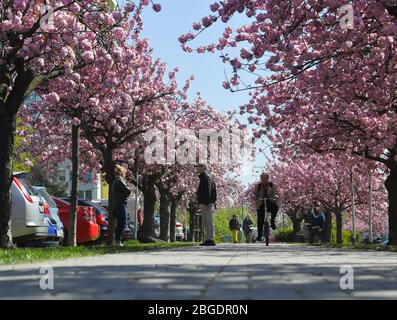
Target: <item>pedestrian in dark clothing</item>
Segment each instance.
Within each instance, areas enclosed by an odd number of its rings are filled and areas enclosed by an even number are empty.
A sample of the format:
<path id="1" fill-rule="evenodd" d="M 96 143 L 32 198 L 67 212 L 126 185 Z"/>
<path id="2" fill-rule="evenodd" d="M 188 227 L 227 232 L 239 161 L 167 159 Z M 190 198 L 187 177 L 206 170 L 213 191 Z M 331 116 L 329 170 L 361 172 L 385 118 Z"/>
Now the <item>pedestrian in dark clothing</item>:
<path id="1" fill-rule="evenodd" d="M 247 243 L 249 243 L 253 240 L 252 239 L 253 222 L 249 213 L 243 221 L 243 230 Z"/>
<path id="2" fill-rule="evenodd" d="M 324 214 L 319 203 L 315 200 L 312 212 L 309 213 L 309 217 L 307 218 L 309 231 L 309 243 L 313 243 L 314 237 L 317 233 L 318 234 L 322 242 L 324 241 L 325 237 L 325 227 L 326 219 Z"/>
<path id="3" fill-rule="evenodd" d="M 196 166 L 200 181 L 199 186 L 197 192 L 197 198 L 199 206 L 201 213 L 203 224 L 206 235 L 206 240 L 200 245 L 205 246 L 215 246 L 214 235 L 214 229 L 212 213 L 213 213 L 213 207 L 217 200 L 216 185 L 212 175 L 208 172 L 205 164 L 194 165 Z"/>
<path id="4" fill-rule="evenodd" d="M 115 217 L 117 221 L 117 225 L 115 233 L 115 244 L 122 247 L 122 239 L 123 233 L 127 225 L 127 200 L 131 193 L 131 191 L 128 187 L 125 178 L 127 173 L 126 169 L 120 166 L 116 166 L 116 172 L 117 176 L 112 185 L 111 192 L 112 190 L 112 210 Z"/>
<path id="5" fill-rule="evenodd" d="M 325 224 L 325 216 L 323 212 L 319 211 L 313 211 L 310 215 L 309 220 L 308 218 L 310 226 L 315 227 L 317 226 L 321 228 L 324 228 Z"/>
<path id="6" fill-rule="evenodd" d="M 238 233 L 241 227 L 241 225 L 236 215 L 233 215 L 232 219 L 229 221 L 229 225 L 232 235 L 232 239 L 234 243 L 238 243 Z"/>
<path id="7" fill-rule="evenodd" d="M 278 193 L 276 188 L 274 184 L 269 181 L 269 174 L 265 173 L 261 173 L 261 182 L 256 185 L 254 191 L 253 199 L 254 199 L 257 211 L 258 227 L 258 234 L 257 241 L 261 241 L 263 233 L 263 229 L 265 216 L 265 208 L 263 199 L 267 199 L 266 202 L 267 211 L 271 213 L 271 228 L 276 230 L 275 220 L 279 208 L 277 203 L 278 199 Z"/>

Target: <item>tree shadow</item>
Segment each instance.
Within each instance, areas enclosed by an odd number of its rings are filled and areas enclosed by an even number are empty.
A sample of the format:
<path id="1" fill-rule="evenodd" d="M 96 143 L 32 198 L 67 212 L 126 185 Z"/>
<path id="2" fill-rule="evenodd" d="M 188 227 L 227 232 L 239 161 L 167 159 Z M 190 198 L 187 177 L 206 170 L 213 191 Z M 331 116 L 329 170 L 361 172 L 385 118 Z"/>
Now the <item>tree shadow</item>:
<path id="1" fill-rule="evenodd" d="M 124 299 L 173 300 L 206 299 L 212 300 L 259 299 L 397 299 L 397 273 L 394 265 L 380 264 L 374 273 L 374 266 L 359 266 L 354 268 L 354 290 L 341 290 L 339 281 L 343 275 L 336 265 L 270 264 L 235 264 L 225 265 L 215 264 L 211 265 L 201 264 L 172 264 L 157 265 L 143 264 L 91 266 L 54 267 L 54 290 L 41 290 L 39 281 L 43 275 L 39 273 L 39 268 L 0 271 L 0 299 Z M 184 248 L 179 250 L 190 252 L 194 250 Z"/>

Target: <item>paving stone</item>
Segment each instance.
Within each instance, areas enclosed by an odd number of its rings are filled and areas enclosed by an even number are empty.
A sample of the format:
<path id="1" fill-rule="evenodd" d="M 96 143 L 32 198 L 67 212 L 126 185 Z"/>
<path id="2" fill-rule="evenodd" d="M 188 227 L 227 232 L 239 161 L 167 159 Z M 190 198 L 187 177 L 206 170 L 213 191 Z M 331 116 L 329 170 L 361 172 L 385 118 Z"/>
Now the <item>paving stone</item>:
<path id="1" fill-rule="evenodd" d="M 178 299 L 182 300 L 189 299 L 328 299 L 397 299 L 397 254 L 389 252 L 370 252 L 322 248 L 302 245 L 271 244 L 268 248 L 261 244 L 252 244 L 234 245 L 226 244 L 210 248 L 196 247 L 162 251 L 126 253 L 64 260 L 11 266 L 0 266 L 0 299 L 151 299 L 155 300 Z M 39 283 L 41 276 L 38 272 L 43 265 L 54 266 L 55 290 L 40 290 Z M 350 291 L 340 290 L 339 283 L 341 277 L 340 268 L 344 265 L 352 266 L 354 270 L 355 289 Z"/>

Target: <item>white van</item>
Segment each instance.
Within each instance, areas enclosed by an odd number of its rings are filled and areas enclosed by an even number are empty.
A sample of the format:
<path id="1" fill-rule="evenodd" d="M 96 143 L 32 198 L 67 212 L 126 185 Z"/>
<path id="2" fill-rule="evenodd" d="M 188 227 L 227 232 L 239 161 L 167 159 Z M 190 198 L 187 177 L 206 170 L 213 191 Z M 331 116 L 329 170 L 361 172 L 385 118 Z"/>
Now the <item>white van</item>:
<path id="1" fill-rule="evenodd" d="M 48 238 L 48 221 L 44 214 L 44 203 L 36 194 L 34 190 L 26 180 L 27 173 L 15 173 L 13 176 L 13 181 L 11 187 L 11 232 L 14 243 L 19 244 L 27 243 L 27 242 L 39 240 L 44 240 Z"/>

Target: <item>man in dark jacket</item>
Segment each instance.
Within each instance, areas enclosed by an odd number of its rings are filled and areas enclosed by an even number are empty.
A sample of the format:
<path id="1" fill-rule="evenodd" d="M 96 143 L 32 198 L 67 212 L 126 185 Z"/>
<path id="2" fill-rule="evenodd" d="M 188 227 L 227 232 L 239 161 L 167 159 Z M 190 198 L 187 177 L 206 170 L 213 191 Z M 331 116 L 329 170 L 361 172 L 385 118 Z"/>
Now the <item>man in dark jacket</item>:
<path id="1" fill-rule="evenodd" d="M 229 222 L 229 227 L 232 234 L 232 237 L 233 243 L 238 243 L 238 233 L 241 227 L 241 225 L 236 215 L 233 215 L 232 219 Z"/>
<path id="2" fill-rule="evenodd" d="M 117 176 L 112 185 L 111 192 L 112 190 L 112 211 L 115 216 L 117 221 L 117 225 L 115 233 L 115 244 L 122 247 L 122 239 L 123 233 L 127 225 L 127 200 L 131 193 L 131 190 L 127 186 L 125 179 L 127 173 L 126 169 L 120 166 L 116 166 L 116 172 Z"/>
<path id="3" fill-rule="evenodd" d="M 257 184 L 254 189 L 253 199 L 254 199 L 257 211 L 258 227 L 258 236 L 256 240 L 259 242 L 262 238 L 265 215 L 265 208 L 263 199 L 267 199 L 266 203 L 266 207 L 267 211 L 271 213 L 271 225 L 272 229 L 276 229 L 275 220 L 278 210 L 279 210 L 277 202 L 278 200 L 278 193 L 276 187 L 273 183 L 269 181 L 269 174 L 263 172 L 260 177 L 261 179 L 260 183 Z"/>
<path id="4" fill-rule="evenodd" d="M 206 240 L 200 245 L 205 246 L 215 246 L 214 235 L 214 230 L 212 214 L 213 212 L 213 207 L 216 201 L 217 194 L 216 193 L 216 186 L 213 178 L 209 172 L 208 172 L 205 164 L 199 164 L 195 165 L 200 181 L 199 186 L 197 192 L 197 198 L 203 221 L 204 228 L 206 235 Z"/>

